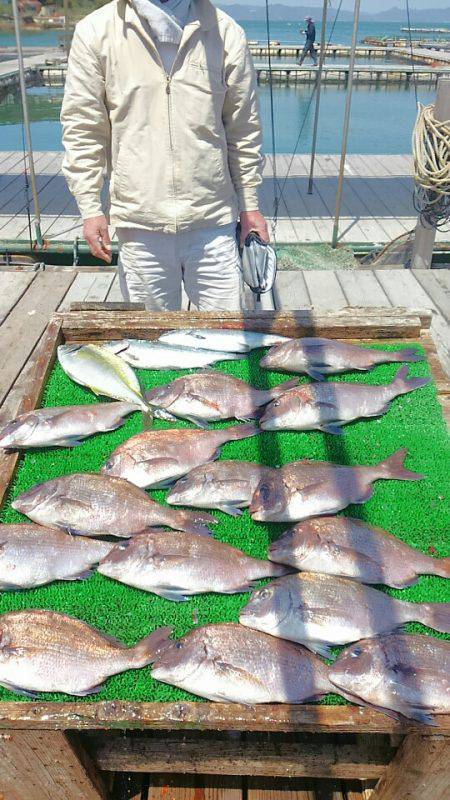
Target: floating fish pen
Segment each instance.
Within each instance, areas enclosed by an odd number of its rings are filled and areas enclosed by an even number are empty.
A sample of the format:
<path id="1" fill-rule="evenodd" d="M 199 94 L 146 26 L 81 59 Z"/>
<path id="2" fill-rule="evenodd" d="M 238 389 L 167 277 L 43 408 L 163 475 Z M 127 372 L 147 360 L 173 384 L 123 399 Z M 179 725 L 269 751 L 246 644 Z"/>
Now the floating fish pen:
<path id="1" fill-rule="evenodd" d="M 373 800 L 444 797 L 449 748 L 450 715 L 435 717 L 436 727 L 392 718 L 374 709 L 352 705 L 334 694 L 317 703 L 262 705 L 205 702 L 183 690 L 151 679 L 150 667 L 125 672 L 107 680 L 98 694 L 74 701 L 73 696 L 47 695 L 25 700 L 4 688 L 0 689 L 0 747 L 4 764 L 11 763 L 8 786 L 33 787 L 38 763 L 62 764 L 66 798 L 104 799 L 107 776 L 113 771 L 351 778 L 378 782 Z M 344 513 L 386 528 L 420 551 L 445 556 L 447 448 L 442 408 L 448 401 L 450 388 L 441 368 L 429 333 L 430 313 L 370 308 L 330 314 L 308 312 L 184 313 L 150 313 L 121 304 L 81 304 L 70 311 L 54 315 L 9 398 L 7 411 L 12 418 L 37 407 L 97 402 L 90 391 L 70 381 L 56 360 L 57 346 L 63 343 L 99 343 L 126 338 L 155 339 L 165 331 L 183 328 L 247 329 L 291 336 L 324 336 L 389 350 L 415 347 L 425 358 L 409 365 L 411 376 L 432 376 L 433 381 L 419 391 L 396 399 L 388 413 L 376 420 L 360 420 L 346 427 L 345 437 L 319 432 L 265 432 L 259 436 L 227 444 L 221 458 L 244 459 L 274 466 L 303 457 L 350 464 L 374 464 L 401 447 L 409 448 L 407 468 L 425 473 L 426 479 L 417 483 L 386 481 L 378 483 L 373 497 L 363 505 L 352 506 Z M 201 594 L 179 604 L 95 574 L 83 581 L 61 581 L 35 589 L 0 593 L 0 612 L 35 607 L 70 613 L 131 645 L 158 625 L 173 625 L 176 638 L 200 624 L 237 620 L 248 594 Z M 36 483 L 76 471 L 97 472 L 119 442 L 142 430 L 142 415 L 137 411 L 117 430 L 87 439 L 80 447 L 34 450 L 23 455 L 0 453 L 0 487 L 3 523 L 24 520 L 10 505 L 15 496 Z M 253 522 L 247 511 L 237 520 L 218 511 L 215 537 L 259 558 L 266 558 L 268 546 L 288 525 Z M 238 361 L 220 362 L 220 370 L 264 389 L 293 376 L 260 369 L 261 351 L 253 351 Z M 403 590 L 383 589 L 392 596 L 415 601 L 449 601 L 449 581 L 435 576 L 422 577 L 412 586 Z M 381 385 L 392 379 L 398 365 L 382 364 L 367 372 L 338 375 L 339 380 Z M 142 370 L 137 372 L 145 390 L 177 378 L 179 372 Z M 443 637 L 413 622 L 406 629 Z M 164 503 L 164 490 L 154 491 L 153 498 Z M 155 428 L 164 428 L 168 423 L 155 419 Z M 13 768 L 21 758 L 20 777 Z"/>
<path id="2" fill-rule="evenodd" d="M 302 53 L 304 45 L 300 43 L 297 45 L 283 44 L 273 45 L 269 48 L 267 43 L 263 44 L 259 42 L 249 42 L 249 48 L 252 55 L 259 58 L 266 57 L 270 54 L 271 57 L 292 57 L 299 59 Z M 387 47 L 379 44 L 356 47 L 355 53 L 358 58 L 379 59 L 386 58 Z M 350 46 L 329 43 L 326 46 L 325 51 L 326 57 L 336 58 L 337 57 L 349 57 L 350 51 Z M 318 42 L 316 48 L 318 55 L 321 48 Z"/>
<path id="3" fill-rule="evenodd" d="M 450 73 L 450 68 L 446 66 L 440 67 L 414 67 L 407 65 L 356 65 L 354 69 L 354 83 L 362 85 L 373 85 L 377 86 L 394 84 L 408 86 L 414 83 L 430 85 L 437 85 L 438 78 Z M 317 80 L 318 67 L 307 65 L 272 63 L 270 68 L 269 64 L 255 63 L 255 67 L 258 83 L 265 83 L 269 81 L 271 71 L 273 82 L 288 84 L 313 83 Z M 347 85 L 349 78 L 349 65 L 335 65 L 325 64 L 322 69 L 322 81 L 326 83 Z"/>

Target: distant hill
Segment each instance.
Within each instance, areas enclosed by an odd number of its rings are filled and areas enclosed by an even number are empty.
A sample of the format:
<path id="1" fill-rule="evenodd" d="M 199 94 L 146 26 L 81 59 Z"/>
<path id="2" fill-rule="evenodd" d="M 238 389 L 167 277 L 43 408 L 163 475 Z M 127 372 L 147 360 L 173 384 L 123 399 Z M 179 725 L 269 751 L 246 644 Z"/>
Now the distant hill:
<path id="1" fill-rule="evenodd" d="M 295 0 L 291 3 L 274 3 L 270 1 L 270 16 L 273 21 L 296 21 L 301 20 L 307 15 L 313 16 L 316 21 L 320 19 L 322 6 L 317 4 L 313 5 L 298 5 Z M 216 0 L 217 4 L 233 17 L 242 20 L 265 20 L 265 0 L 256 0 L 250 4 L 227 3 Z M 450 7 L 443 9 L 411 9 L 411 23 L 412 27 L 450 24 Z M 361 13 L 361 21 L 388 22 L 398 22 L 406 26 L 406 12 L 404 7 L 394 7 L 386 11 L 374 14 L 370 14 L 366 12 Z M 353 18 L 352 12 L 341 10 L 338 18 L 343 21 L 349 21 Z M 337 9 L 333 8 L 328 12 L 332 19 Z"/>

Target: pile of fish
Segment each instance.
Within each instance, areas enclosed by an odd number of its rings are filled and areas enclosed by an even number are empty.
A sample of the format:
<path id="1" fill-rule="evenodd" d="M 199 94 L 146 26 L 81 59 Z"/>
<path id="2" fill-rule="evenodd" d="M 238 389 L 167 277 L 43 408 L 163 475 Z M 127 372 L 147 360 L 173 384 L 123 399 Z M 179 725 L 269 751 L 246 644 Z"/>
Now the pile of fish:
<path id="1" fill-rule="evenodd" d="M 221 446 L 269 431 L 318 431 L 341 435 L 343 424 L 388 413 L 393 398 L 424 387 L 431 379 L 408 377 L 408 365 L 401 366 L 390 385 L 326 381 L 328 375 L 370 368 L 380 363 L 415 362 L 422 358 L 414 350 L 383 351 L 316 337 L 297 339 L 255 331 L 227 329 L 183 329 L 163 333 L 157 341 L 126 339 L 98 344 L 71 344 L 58 347 L 58 362 L 71 380 L 114 402 L 37 409 L 7 421 L 0 431 L 0 447 L 9 450 L 79 446 L 86 437 L 119 428 L 130 413 L 142 412 L 144 430 L 121 443 L 108 457 L 99 474 L 81 472 L 58 477 L 33 486 L 13 499 L 11 506 L 32 521 L 0 526 L 0 590 L 30 589 L 58 580 L 85 580 L 95 571 L 110 579 L 178 603 L 200 593 L 251 593 L 236 623 L 205 624 L 174 641 L 169 628 L 157 629 L 131 648 L 82 621 L 50 610 L 28 609 L 0 615 L 0 684 L 18 693 L 61 692 L 81 696 L 98 691 L 110 675 L 152 664 L 152 677 L 214 701 L 248 703 L 304 703 L 334 692 L 354 702 L 435 725 L 437 715 L 450 713 L 450 643 L 427 635 L 402 633 L 403 624 L 414 621 L 443 633 L 450 633 L 450 603 L 407 603 L 367 584 L 379 584 L 400 589 L 414 584 L 421 574 L 450 578 L 450 558 L 433 558 L 405 544 L 399 537 L 357 519 L 334 515 L 351 504 L 363 504 L 372 497 L 377 480 L 419 481 L 423 476 L 404 467 L 408 451 L 403 447 L 373 465 L 339 464 L 305 459 L 277 466 L 220 457 Z M 267 558 L 256 558 L 211 536 L 211 526 L 219 521 L 206 511 L 215 509 L 237 517 L 247 508 L 252 520 L 296 523 L 270 545 Z M 298 376 L 262 390 L 210 366 L 245 357 L 251 349 L 269 347 L 259 365 L 280 372 L 308 374 L 314 382 L 300 385 Z M 134 369 L 201 369 L 143 393 Z M 176 423 L 181 418 L 196 428 L 148 429 L 153 416 Z M 165 506 L 152 500 L 145 489 L 168 488 Z M 330 666 L 332 648 L 345 646 Z M 209 423 L 232 421 L 218 430 Z"/>

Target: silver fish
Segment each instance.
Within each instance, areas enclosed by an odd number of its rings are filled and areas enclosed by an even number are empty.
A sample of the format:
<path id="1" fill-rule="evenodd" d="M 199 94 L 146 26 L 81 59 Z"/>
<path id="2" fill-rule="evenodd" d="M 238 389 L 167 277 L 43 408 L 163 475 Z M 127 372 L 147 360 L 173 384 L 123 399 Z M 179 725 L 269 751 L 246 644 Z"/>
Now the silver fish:
<path id="1" fill-rule="evenodd" d="M 169 331 L 159 336 L 159 341 L 183 347 L 190 347 L 238 353 L 246 353 L 253 349 L 270 346 L 289 341 L 289 337 L 242 329 L 208 329 L 184 329 Z"/>
<path id="2" fill-rule="evenodd" d="M 177 641 L 170 641 L 167 647 L 162 647 L 152 669 L 152 677 L 159 681 L 172 684 L 195 694 L 219 702 L 234 702 L 247 704 L 266 703 L 300 703 L 319 698 L 331 691 L 327 666 L 302 647 L 256 631 L 251 631 L 233 623 L 209 624 L 193 630 Z"/>
<path id="3" fill-rule="evenodd" d="M 253 462 L 226 460 L 222 460 L 215 462 L 210 462 L 194 469 L 187 475 L 178 480 L 166 497 L 166 502 L 174 505 L 193 506 L 199 508 L 217 509 L 234 516 L 238 516 L 242 513 L 241 509 L 250 505 L 254 493 L 260 481 L 271 473 L 273 469 Z"/>
<path id="4" fill-rule="evenodd" d="M 300 521 L 309 517 L 337 512 L 352 503 L 359 504 L 366 502 L 372 497 L 374 490 L 373 483 L 380 479 L 409 480 L 413 481 L 422 479 L 423 475 L 407 470 L 402 466 L 408 452 L 404 447 L 374 466 L 347 466 L 324 462 L 303 461 L 286 464 L 263 479 L 257 487 L 250 506 L 250 513 L 255 521 Z"/>
<path id="5" fill-rule="evenodd" d="M 76 473 L 71 475 L 62 476 L 36 485 L 19 495 L 11 504 L 13 508 L 26 515 L 36 523 L 66 530 L 71 533 L 89 536 L 114 536 L 127 538 L 152 526 L 166 526 L 199 534 L 208 534 L 207 524 L 216 522 L 209 514 L 172 509 L 154 502 L 145 492 L 127 481 L 119 478 L 89 473 Z"/>
<path id="6" fill-rule="evenodd" d="M 344 650 L 330 668 L 329 678 L 339 692 L 343 690 L 346 696 L 358 703 L 368 704 L 382 711 L 394 712 L 432 726 L 437 722 L 434 715 L 450 714 L 450 642 L 424 635 L 393 634 L 360 641 Z"/>
<path id="7" fill-rule="evenodd" d="M 21 449 L 56 446 L 63 447 L 71 447 L 81 444 L 81 440 L 96 433 L 114 430 L 122 425 L 126 416 L 136 411 L 139 407 L 136 403 L 126 402 L 113 402 L 71 406 L 52 407 L 38 409 L 22 414 L 9 422 L 0 432 L 0 447 L 7 449 Z"/>
<path id="8" fill-rule="evenodd" d="M 172 416 L 183 418 L 203 428 L 210 422 L 234 418 L 241 420 L 251 419 L 258 415 L 262 406 L 279 397 L 293 386 L 297 385 L 297 378 L 267 390 L 258 390 L 244 381 L 224 373 L 213 371 L 204 371 L 175 379 L 167 385 L 155 388 L 146 393 L 145 399 L 153 407 L 169 412 Z"/>
<path id="9" fill-rule="evenodd" d="M 235 441 L 259 434 L 261 430 L 253 423 L 216 430 L 175 429 L 146 431 L 130 438 L 115 449 L 102 469 L 103 474 L 120 477 L 140 487 L 155 488 L 163 486 L 184 475 L 199 465 L 217 458 L 220 454 L 220 447 L 227 442 Z"/>
<path id="10" fill-rule="evenodd" d="M 290 389 L 268 405 L 260 421 L 261 427 L 265 430 L 309 430 L 316 429 L 333 434 L 343 433 L 341 426 L 359 418 L 380 416 L 388 411 L 391 403 L 394 398 L 427 385 L 432 378 L 408 377 L 408 366 L 402 366 L 390 384 L 382 385 L 372 385 L 342 382 L 314 383 Z"/>
<path id="11" fill-rule="evenodd" d="M 109 543 L 81 537 L 71 537 L 58 530 L 33 524 L 21 523 L 23 524 L 0 524 L 0 590 L 5 591 L 36 587 L 57 580 L 71 581 L 89 577 L 94 566 L 109 553 L 113 546 Z"/>
<path id="12" fill-rule="evenodd" d="M 367 370 L 378 364 L 404 361 L 413 362 L 422 360 L 422 356 L 418 354 L 411 348 L 407 348 L 396 351 L 377 350 L 333 339 L 304 337 L 300 339 L 295 339 L 274 347 L 261 359 L 260 365 L 267 368 L 282 371 L 304 373 L 317 380 L 323 380 L 324 375 L 344 372 L 350 370 Z"/>
<path id="13" fill-rule="evenodd" d="M 330 658 L 329 646 L 349 644 L 360 639 L 390 632 L 408 622 L 416 621 L 442 632 L 450 633 L 450 603 L 415 603 L 398 600 L 378 590 L 348 579 L 322 574 L 303 572 L 279 578 L 266 586 L 253 592 L 247 604 L 240 613 L 239 620 L 241 624 L 282 638 L 301 643 L 312 650 Z"/>
<path id="14" fill-rule="evenodd" d="M 170 370 L 200 368 L 208 366 L 220 361 L 241 359 L 240 354 L 174 345 L 160 341 L 154 341 L 134 339 L 124 339 L 119 341 L 112 341 L 102 346 L 117 355 L 125 361 L 136 368 Z"/>
<path id="15" fill-rule="evenodd" d="M 0 684 L 12 691 L 25 694 L 40 692 L 61 692 L 78 696 L 83 696 L 99 692 L 104 679 L 129 669 L 138 669 L 152 662 L 156 656 L 170 629 L 158 629 L 129 649 L 119 641 L 97 630 L 85 622 L 60 613 L 38 609 L 27 609 L 3 614 L 0 618 Z"/>
<path id="16" fill-rule="evenodd" d="M 217 540 L 180 532 L 156 531 L 137 535 L 127 542 L 116 546 L 103 560 L 98 568 L 98 572 L 121 582 L 156 594 L 168 600 L 179 601 L 188 600 L 187 596 L 211 592 L 226 594 L 250 591 L 256 580 L 286 574 L 286 567 L 263 560 L 250 557 L 236 548 Z"/>
<path id="17" fill-rule="evenodd" d="M 95 394 L 106 396 L 135 404 L 143 411 L 149 411 L 148 406 L 143 399 L 138 380 L 131 367 L 115 354 L 99 346 L 90 344 L 85 345 L 77 344 L 59 346 L 57 352 L 59 361 L 63 370 L 76 382 L 91 389 Z"/>
<path id="18" fill-rule="evenodd" d="M 292 566 L 297 569 L 328 574 L 356 579 L 364 583 L 384 584 L 397 588 L 403 588 L 415 583 L 420 574 L 429 574 L 450 578 L 450 558 L 434 558 L 413 548 L 392 534 L 358 519 L 342 517 L 319 517 L 304 521 L 287 531 L 269 547 L 269 558 L 274 561 Z"/>

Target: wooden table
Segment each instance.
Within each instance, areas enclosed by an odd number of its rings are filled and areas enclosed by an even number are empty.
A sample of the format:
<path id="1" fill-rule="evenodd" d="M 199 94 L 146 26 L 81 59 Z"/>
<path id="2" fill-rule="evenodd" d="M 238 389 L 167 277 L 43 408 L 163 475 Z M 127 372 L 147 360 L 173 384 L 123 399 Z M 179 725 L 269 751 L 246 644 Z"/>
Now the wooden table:
<path id="1" fill-rule="evenodd" d="M 72 799 L 89 800 L 111 797 L 111 773 L 132 773 L 145 779 L 149 797 L 173 798 L 191 793 L 196 800 L 208 794 L 223 800 L 240 800 L 249 795 L 295 793 L 299 798 L 369 798 L 364 784 L 344 783 L 349 779 L 377 784 L 371 795 L 372 800 L 442 800 L 450 794 L 450 716 L 436 717 L 437 727 L 427 727 L 406 721 L 400 722 L 374 710 L 353 706 L 289 705 L 247 706 L 201 702 L 155 703 L 97 702 L 46 703 L 17 701 L 0 703 L 0 793 L 8 800 Z M 293 335 L 318 335 L 365 341 L 419 341 L 424 346 L 442 403 L 448 398 L 450 386 L 440 364 L 429 332 L 430 312 L 367 307 L 336 312 L 292 311 L 247 311 L 242 314 L 189 312 L 189 324 L 195 327 L 245 327 Z M 129 335 L 154 339 L 162 331 L 187 324 L 185 312 L 153 314 L 140 310 L 108 310 L 104 303 L 98 308 L 81 304 L 74 310 L 55 313 L 29 356 L 5 402 L 8 412 L 15 414 L 34 408 L 39 403 L 48 373 L 54 363 L 57 344 L 66 341 L 97 341 Z M 0 455 L 0 500 L 7 490 L 17 463 L 16 454 Z M 297 786 L 267 783 L 266 778 L 304 778 L 320 782 Z M 58 292 L 67 298 L 72 278 L 66 273 L 47 273 L 60 279 Z M 28 341 L 29 326 L 41 327 L 32 318 L 45 313 L 41 307 L 20 329 L 23 340 Z M 134 796 L 116 780 L 117 797 L 144 797 L 142 783 Z M 46 283 L 40 290 L 43 304 L 51 292 Z M 166 779 L 167 773 L 197 776 Z"/>

